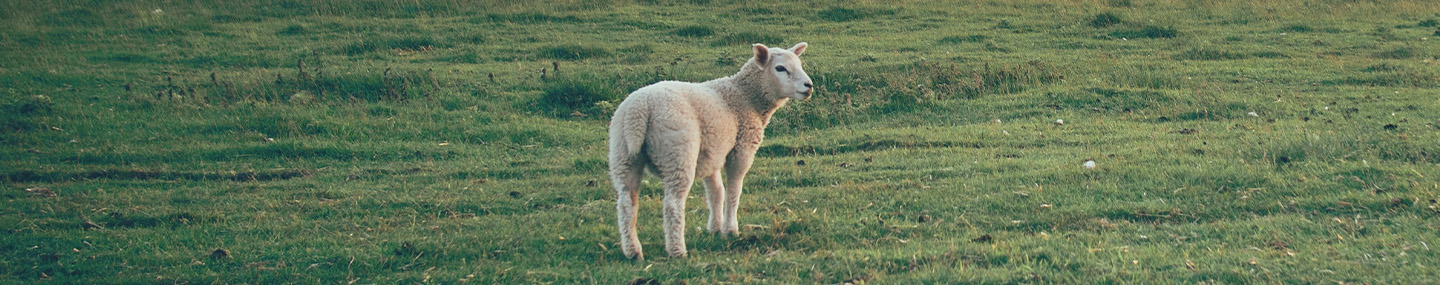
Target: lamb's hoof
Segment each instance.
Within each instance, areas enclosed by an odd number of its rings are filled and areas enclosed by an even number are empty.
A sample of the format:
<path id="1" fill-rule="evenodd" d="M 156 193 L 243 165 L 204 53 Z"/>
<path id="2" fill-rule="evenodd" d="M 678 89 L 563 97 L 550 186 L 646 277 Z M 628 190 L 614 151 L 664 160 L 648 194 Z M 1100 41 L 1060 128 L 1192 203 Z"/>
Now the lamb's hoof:
<path id="1" fill-rule="evenodd" d="M 638 263 L 644 263 L 644 256 L 643 252 L 637 252 L 639 251 L 632 253 L 625 253 L 624 256 L 629 259 L 631 259 L 637 262 Z"/>
<path id="2" fill-rule="evenodd" d="M 685 252 L 672 252 L 669 254 L 671 258 L 680 259 L 684 259 L 688 258 L 688 254 Z"/>

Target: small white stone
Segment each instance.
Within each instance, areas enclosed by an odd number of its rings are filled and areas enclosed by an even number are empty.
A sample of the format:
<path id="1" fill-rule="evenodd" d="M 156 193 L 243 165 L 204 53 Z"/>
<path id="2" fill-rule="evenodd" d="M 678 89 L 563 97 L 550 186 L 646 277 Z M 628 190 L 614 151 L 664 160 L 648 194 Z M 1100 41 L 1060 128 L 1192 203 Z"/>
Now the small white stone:
<path id="1" fill-rule="evenodd" d="M 1063 125 L 1064 123 L 1063 119 L 1057 119 L 1055 122 L 1056 125 Z"/>
<path id="2" fill-rule="evenodd" d="M 1097 166 L 1096 165 L 1095 161 L 1091 160 L 1086 160 L 1083 165 L 1086 169 L 1093 169 Z"/>
<path id="3" fill-rule="evenodd" d="M 1252 111 L 1253 112 L 1249 112 L 1248 115 L 1252 117 L 1258 117 L 1258 114 L 1257 113 Z"/>

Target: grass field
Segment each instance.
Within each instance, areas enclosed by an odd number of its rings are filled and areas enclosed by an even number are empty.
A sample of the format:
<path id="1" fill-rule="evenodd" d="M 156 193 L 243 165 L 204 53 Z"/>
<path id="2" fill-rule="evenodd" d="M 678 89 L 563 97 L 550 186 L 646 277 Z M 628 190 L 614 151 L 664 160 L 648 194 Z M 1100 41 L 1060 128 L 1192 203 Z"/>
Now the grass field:
<path id="1" fill-rule="evenodd" d="M 1440 24 L 1440 7 L 1429 1 L 1282 0 L 1278 1 L 820 1 L 483 1 L 89 1 L 0 2 L 0 283 L 636 283 L 640 284 L 725 283 L 1440 283 Z M 638 265 L 620 255 L 605 161 L 608 114 L 629 91 L 660 80 L 698 81 L 732 74 L 747 59 L 751 42 L 785 47 L 806 40 L 806 69 L 817 84 L 815 98 L 779 110 L 748 179 L 741 205 L 742 236 L 730 238 L 689 230 L 690 259 L 666 258 L 661 243 L 658 182 L 652 175 L 641 198 L 640 236 L 650 258 Z M 702 191 L 691 191 L 687 224 L 703 226 L 706 216 Z"/>

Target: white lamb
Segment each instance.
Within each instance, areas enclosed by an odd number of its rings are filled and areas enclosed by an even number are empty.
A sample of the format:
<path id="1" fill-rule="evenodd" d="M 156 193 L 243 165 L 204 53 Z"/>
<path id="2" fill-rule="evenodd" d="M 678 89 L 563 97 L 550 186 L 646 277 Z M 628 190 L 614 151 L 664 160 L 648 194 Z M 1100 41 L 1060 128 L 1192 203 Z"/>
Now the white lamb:
<path id="1" fill-rule="evenodd" d="M 737 208 L 744 178 L 752 163 L 772 114 L 791 99 L 804 100 L 810 98 L 812 82 L 803 69 L 800 57 L 808 45 L 802 41 L 789 49 L 769 48 L 761 44 L 754 44 L 754 57 L 747 61 L 735 75 L 699 83 L 663 81 L 639 89 L 629 95 L 617 108 L 610 124 L 609 150 L 610 176 L 618 193 L 617 212 L 622 251 L 626 257 L 642 261 L 644 257 L 636 231 L 636 213 L 642 173 L 646 167 L 662 178 L 664 190 L 663 206 L 665 247 L 671 257 L 686 257 L 684 209 L 688 193 L 695 179 L 703 181 L 710 213 L 707 231 L 717 233 L 738 235 Z"/>

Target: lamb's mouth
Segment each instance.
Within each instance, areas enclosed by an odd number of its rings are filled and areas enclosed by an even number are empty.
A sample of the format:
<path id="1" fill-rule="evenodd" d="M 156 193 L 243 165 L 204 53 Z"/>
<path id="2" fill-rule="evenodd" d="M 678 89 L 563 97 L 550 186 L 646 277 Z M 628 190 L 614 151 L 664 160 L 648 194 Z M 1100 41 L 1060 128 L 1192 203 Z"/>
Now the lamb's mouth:
<path id="1" fill-rule="evenodd" d="M 799 93 L 801 96 L 801 100 L 808 100 L 811 96 L 811 91 L 803 91 L 799 92 L 796 93 Z"/>

